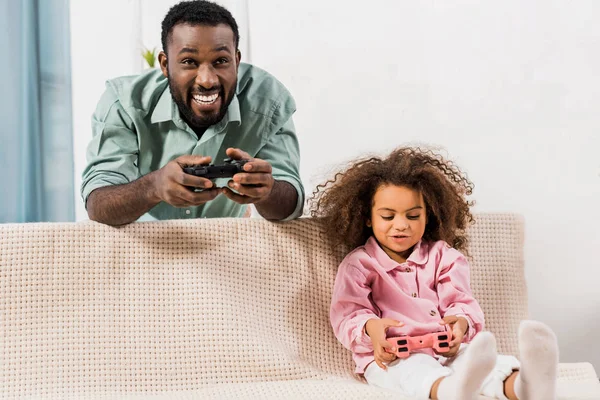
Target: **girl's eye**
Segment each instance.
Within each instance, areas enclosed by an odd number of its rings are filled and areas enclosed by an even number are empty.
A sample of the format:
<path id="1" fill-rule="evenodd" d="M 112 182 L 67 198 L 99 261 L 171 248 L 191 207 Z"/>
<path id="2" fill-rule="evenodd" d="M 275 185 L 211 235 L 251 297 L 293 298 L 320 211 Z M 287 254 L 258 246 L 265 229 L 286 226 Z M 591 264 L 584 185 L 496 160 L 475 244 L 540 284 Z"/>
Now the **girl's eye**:
<path id="1" fill-rule="evenodd" d="M 412 220 L 418 220 L 420 217 L 420 215 L 415 215 L 417 216 L 407 216 L 407 219 Z"/>
<path id="2" fill-rule="evenodd" d="M 393 216 L 381 216 L 382 219 L 388 221 L 393 219 Z"/>

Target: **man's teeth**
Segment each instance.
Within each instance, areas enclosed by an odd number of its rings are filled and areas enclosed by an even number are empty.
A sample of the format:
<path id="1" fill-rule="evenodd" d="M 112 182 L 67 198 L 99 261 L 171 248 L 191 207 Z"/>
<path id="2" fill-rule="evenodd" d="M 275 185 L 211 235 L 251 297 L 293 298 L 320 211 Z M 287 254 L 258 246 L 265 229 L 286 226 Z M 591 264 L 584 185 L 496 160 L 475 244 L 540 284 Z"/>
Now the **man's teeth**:
<path id="1" fill-rule="evenodd" d="M 194 95 L 193 98 L 195 101 L 204 104 L 210 104 L 215 102 L 218 97 L 218 94 L 219 93 L 208 96 L 200 95 Z"/>

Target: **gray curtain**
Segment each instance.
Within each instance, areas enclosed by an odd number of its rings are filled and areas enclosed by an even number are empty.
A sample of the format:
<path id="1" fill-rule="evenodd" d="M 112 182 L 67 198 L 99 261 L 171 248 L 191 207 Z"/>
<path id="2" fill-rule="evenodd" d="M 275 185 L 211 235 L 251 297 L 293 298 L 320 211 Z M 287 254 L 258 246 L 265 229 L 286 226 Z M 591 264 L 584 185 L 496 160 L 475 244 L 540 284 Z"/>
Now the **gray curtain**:
<path id="1" fill-rule="evenodd" d="M 74 174 L 72 126 L 69 15 L 69 0 L 0 0 L 0 21 L 4 34 L 0 35 L 0 54 L 4 55 L 0 66 L 0 76 L 2 83 L 0 94 L 0 182 L 0 222 L 74 221 Z"/>

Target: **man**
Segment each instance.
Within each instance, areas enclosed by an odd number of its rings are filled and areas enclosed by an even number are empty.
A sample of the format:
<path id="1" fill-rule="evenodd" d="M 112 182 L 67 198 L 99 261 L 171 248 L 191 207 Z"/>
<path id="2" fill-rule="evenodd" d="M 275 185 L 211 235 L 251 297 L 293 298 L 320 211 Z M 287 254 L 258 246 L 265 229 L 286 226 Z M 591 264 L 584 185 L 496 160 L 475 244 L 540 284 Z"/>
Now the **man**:
<path id="1" fill-rule="evenodd" d="M 112 225 L 128 224 L 146 213 L 158 219 L 242 216 L 248 204 L 253 203 L 260 215 L 269 220 L 283 220 L 297 218 L 302 212 L 304 191 L 299 175 L 299 148 L 292 119 L 295 108 L 294 100 L 282 84 L 266 72 L 247 64 L 240 64 L 238 24 L 225 8 L 207 1 L 186 1 L 172 7 L 162 22 L 162 51 L 158 57 L 160 68 L 135 77 L 123 77 L 109 81 L 92 119 L 93 137 L 87 152 L 88 164 L 84 172 L 81 191 L 90 219 Z M 182 167 L 210 163 L 221 164 L 225 158 L 250 160 L 239 173 L 219 187 L 210 180 L 184 173 Z"/>

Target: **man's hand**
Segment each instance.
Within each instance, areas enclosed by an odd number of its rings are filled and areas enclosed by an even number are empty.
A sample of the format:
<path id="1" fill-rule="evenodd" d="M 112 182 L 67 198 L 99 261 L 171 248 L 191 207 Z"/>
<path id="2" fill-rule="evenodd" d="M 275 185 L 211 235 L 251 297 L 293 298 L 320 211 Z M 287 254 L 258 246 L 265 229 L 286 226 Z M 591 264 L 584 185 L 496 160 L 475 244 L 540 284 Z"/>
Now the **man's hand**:
<path id="1" fill-rule="evenodd" d="M 200 205 L 212 200 L 219 195 L 220 190 L 214 187 L 213 183 L 208 179 L 185 173 L 182 169 L 187 166 L 207 164 L 211 163 L 211 157 L 207 157 L 190 155 L 183 155 L 169 162 L 155 173 L 153 181 L 155 190 L 155 196 L 158 201 L 163 201 L 175 207 L 187 207 Z M 193 188 L 199 188 L 204 189 L 200 192 L 194 192 Z"/>
<path id="2" fill-rule="evenodd" d="M 88 197 L 86 206 L 90 219 L 103 223 L 115 226 L 131 223 L 150 210 L 162 201 L 176 207 L 186 207 L 200 205 L 214 199 L 220 192 L 210 180 L 185 173 L 182 167 L 210 163 L 211 157 L 184 155 L 168 163 L 162 168 L 126 184 L 102 187 L 92 191 Z M 203 188 L 202 192 L 195 193 L 193 188 Z"/>
<path id="3" fill-rule="evenodd" d="M 238 173 L 228 182 L 228 187 L 222 188 L 222 192 L 230 199 L 235 202 L 241 204 L 258 203 L 268 198 L 272 191 L 274 184 L 274 180 L 272 174 L 272 168 L 269 162 L 256 158 L 252 158 L 248 153 L 236 148 L 228 148 L 226 151 L 227 156 L 235 160 L 250 160 L 243 167 L 244 172 Z M 230 189 L 235 189 L 236 193 Z"/>
<path id="4" fill-rule="evenodd" d="M 442 353 L 436 353 L 448 358 L 453 357 L 457 354 L 461 344 L 467 331 L 469 327 L 468 321 L 464 317 L 460 316 L 445 316 L 441 322 L 440 320 L 440 325 L 449 325 L 452 331 L 452 340 L 449 344 L 450 346 L 449 351 Z"/>
<path id="5" fill-rule="evenodd" d="M 371 339 L 374 351 L 374 355 L 375 361 L 380 368 L 387 371 L 387 367 L 385 364 L 393 361 L 397 358 L 395 354 L 396 348 L 386 340 L 387 330 L 391 327 L 400 327 L 404 325 L 402 322 L 387 318 L 379 319 L 375 318 L 367 321 L 365 325 L 365 330 Z M 386 351 L 387 348 L 390 352 Z"/>

